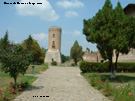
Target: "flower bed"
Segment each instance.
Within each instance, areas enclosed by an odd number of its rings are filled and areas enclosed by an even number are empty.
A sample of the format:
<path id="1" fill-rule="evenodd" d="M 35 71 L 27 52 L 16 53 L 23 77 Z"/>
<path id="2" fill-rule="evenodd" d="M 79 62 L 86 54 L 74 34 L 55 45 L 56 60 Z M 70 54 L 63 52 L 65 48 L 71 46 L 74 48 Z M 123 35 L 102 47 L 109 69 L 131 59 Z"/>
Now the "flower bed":
<path id="1" fill-rule="evenodd" d="M 113 101 L 135 101 L 135 95 L 134 97 L 135 90 L 135 86 L 133 87 L 131 87 L 130 83 L 126 83 L 126 85 L 121 86 L 123 85 L 113 86 L 111 85 L 109 80 L 108 79 L 106 80 L 102 79 L 101 76 L 94 73 L 92 73 L 90 74 L 92 75 L 88 75 L 91 73 L 87 73 L 86 72 L 83 76 L 88 80 L 92 87 L 93 86 L 96 90 L 97 88 L 100 92 Z M 86 76 L 87 75 L 89 76 Z"/>
<path id="2" fill-rule="evenodd" d="M 19 88 L 15 90 L 16 89 L 12 86 L 14 86 L 13 82 L 10 82 L 10 85 L 5 88 L 6 89 L 0 90 L 0 101 L 12 99 L 12 97 L 14 94 L 18 94 L 17 93 L 22 91 L 22 86 L 18 86 Z"/>

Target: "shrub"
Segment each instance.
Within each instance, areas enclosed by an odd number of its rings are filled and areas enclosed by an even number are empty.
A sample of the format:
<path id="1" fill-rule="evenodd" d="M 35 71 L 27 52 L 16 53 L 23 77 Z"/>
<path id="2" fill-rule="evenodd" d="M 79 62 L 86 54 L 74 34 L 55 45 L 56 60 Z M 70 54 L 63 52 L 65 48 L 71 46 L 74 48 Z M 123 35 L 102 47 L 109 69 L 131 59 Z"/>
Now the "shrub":
<path id="1" fill-rule="evenodd" d="M 99 80 L 101 80 L 101 76 L 97 75 L 98 74 L 93 73 L 90 78 L 91 84 L 92 86 L 96 86 L 97 85 Z"/>
<path id="2" fill-rule="evenodd" d="M 75 65 L 75 63 L 73 63 L 70 65 L 74 67 Z"/>
<path id="3" fill-rule="evenodd" d="M 56 60 L 55 62 L 54 60 L 51 64 L 56 66 L 57 64 Z"/>
<path id="4" fill-rule="evenodd" d="M 111 88 L 110 84 L 108 79 L 104 82 L 103 89 L 105 90 L 104 94 L 107 96 L 109 96 L 113 94 L 113 88 Z"/>
<path id="5" fill-rule="evenodd" d="M 83 61 L 81 63 L 80 61 L 80 66 L 79 66 L 81 71 L 84 73 L 87 72 L 109 72 L 109 68 L 107 67 L 109 67 L 109 63 L 96 63 Z M 121 71 L 126 72 L 135 72 L 135 63 L 118 63 L 117 66 L 117 70 L 115 71 L 119 72 L 123 72 Z"/>

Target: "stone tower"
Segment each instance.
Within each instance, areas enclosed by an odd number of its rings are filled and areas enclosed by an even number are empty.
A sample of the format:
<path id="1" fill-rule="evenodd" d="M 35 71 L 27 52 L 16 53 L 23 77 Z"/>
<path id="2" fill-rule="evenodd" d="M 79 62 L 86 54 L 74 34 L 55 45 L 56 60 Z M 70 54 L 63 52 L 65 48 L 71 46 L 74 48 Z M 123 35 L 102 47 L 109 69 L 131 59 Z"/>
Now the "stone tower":
<path id="1" fill-rule="evenodd" d="M 62 29 L 58 27 L 54 26 L 55 27 L 50 27 L 49 30 L 49 38 L 48 51 L 47 51 L 44 63 L 49 63 L 50 65 L 52 61 L 57 61 L 57 64 L 61 64 L 61 35 Z"/>

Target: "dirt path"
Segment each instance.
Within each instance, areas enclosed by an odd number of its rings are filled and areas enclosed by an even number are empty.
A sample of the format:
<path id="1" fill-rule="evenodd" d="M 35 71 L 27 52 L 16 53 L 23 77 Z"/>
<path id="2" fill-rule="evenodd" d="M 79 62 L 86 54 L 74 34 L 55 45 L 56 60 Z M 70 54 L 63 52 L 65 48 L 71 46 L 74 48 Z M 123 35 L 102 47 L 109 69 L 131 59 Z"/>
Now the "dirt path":
<path id="1" fill-rule="evenodd" d="M 25 91 L 14 100 L 15 101 L 108 101 L 107 98 L 100 93 L 88 84 L 88 83 L 80 74 L 80 69 L 77 67 L 71 68 L 73 67 L 48 67 L 50 68 L 43 73 L 44 74 L 39 75 L 39 77 L 32 85 L 29 89 Z M 47 97 L 45 96 L 49 96 L 50 97 Z M 41 95 L 42 97 L 40 97 Z"/>

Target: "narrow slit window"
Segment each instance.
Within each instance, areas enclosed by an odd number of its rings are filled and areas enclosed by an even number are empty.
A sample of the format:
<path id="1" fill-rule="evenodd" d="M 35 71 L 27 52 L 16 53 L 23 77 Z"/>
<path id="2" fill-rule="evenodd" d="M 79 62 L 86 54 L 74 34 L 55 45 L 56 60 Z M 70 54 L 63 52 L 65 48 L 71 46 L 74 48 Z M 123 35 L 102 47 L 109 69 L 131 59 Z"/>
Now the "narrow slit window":
<path id="1" fill-rule="evenodd" d="M 53 34 L 53 38 L 55 38 L 55 34 Z"/>
<path id="2" fill-rule="evenodd" d="M 55 42 L 53 40 L 52 48 L 55 48 Z"/>

